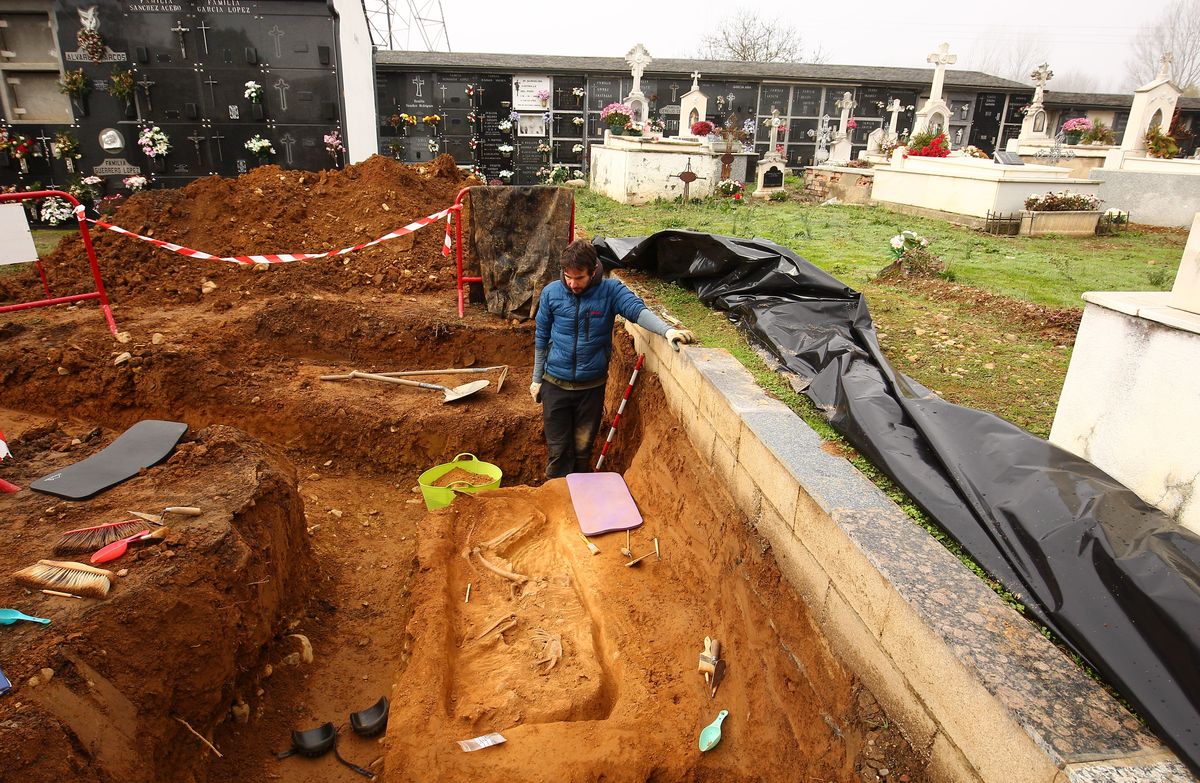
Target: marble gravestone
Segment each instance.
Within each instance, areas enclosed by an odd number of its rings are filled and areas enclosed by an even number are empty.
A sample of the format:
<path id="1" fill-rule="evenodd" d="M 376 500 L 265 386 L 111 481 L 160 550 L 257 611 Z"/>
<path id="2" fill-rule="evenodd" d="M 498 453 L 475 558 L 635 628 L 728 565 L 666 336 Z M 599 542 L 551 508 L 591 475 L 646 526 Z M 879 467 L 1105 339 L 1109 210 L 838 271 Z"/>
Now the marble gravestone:
<path id="1" fill-rule="evenodd" d="M 930 96 L 917 113 L 913 130 L 914 135 L 928 131 L 936 134 L 948 130 L 948 122 L 952 112 L 942 96 L 946 65 L 957 63 L 957 55 L 949 54 L 949 44 L 943 42 L 936 51 L 927 57 L 927 62 L 934 64 L 934 73 Z"/>
<path id="2" fill-rule="evenodd" d="M 683 95 L 680 103 L 679 130 L 678 136 L 682 138 L 692 138 L 691 127 L 697 121 L 706 119 L 707 115 L 708 97 L 699 89 L 700 72 L 696 71 L 690 75 L 693 80 L 691 89 Z"/>
<path id="3" fill-rule="evenodd" d="M 757 167 L 757 183 L 753 196 L 766 198 L 777 192 L 785 192 L 783 185 L 787 162 L 785 157 L 778 152 L 779 139 L 778 135 L 782 121 L 779 116 L 779 109 L 773 109 L 770 124 L 769 146 L 767 151 L 763 156 Z"/>

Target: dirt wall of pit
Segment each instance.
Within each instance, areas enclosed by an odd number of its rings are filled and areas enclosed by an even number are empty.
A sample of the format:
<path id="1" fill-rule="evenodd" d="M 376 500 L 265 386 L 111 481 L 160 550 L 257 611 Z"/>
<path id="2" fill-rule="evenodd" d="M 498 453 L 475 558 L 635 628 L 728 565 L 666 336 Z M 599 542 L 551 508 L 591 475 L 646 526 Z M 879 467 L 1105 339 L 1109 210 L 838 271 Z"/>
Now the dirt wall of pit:
<path id="1" fill-rule="evenodd" d="M 141 478 L 84 501 L 70 503 L 28 491 L 6 497 L 4 567 L 10 572 L 49 556 L 60 532 L 91 521 L 120 519 L 125 508 L 159 511 L 167 503 L 195 505 L 203 509 L 201 517 L 171 520 L 166 541 L 154 547 L 134 549 L 109 567 L 122 570 L 106 599 L 75 600 L 38 594 L 8 579 L 0 580 L 0 603 L 54 618 L 46 628 L 24 624 L 4 630 L 3 667 L 18 689 L 0 702 L 5 780 L 148 781 L 172 780 L 184 783 L 206 779 L 210 750 L 183 723 L 207 737 L 230 716 L 231 707 L 252 699 L 258 680 L 268 675 L 261 666 L 266 648 L 277 637 L 283 616 L 307 594 L 315 573 L 293 467 L 278 452 L 231 427 L 213 426 L 186 439 L 167 462 L 147 470 Z M 11 446 L 23 456 L 5 474 L 20 485 L 102 448 L 112 437 L 99 432 L 81 442 L 51 422 L 27 430 Z"/>
<path id="2" fill-rule="evenodd" d="M 698 454 L 711 483 L 723 488 L 744 520 L 768 543 L 782 575 L 801 597 L 834 650 L 872 692 L 915 749 L 929 758 L 927 773 L 930 780 L 1059 783 L 1068 780 L 1109 781 L 1192 781 L 1187 769 L 1123 707 L 920 528 L 845 459 L 826 450 L 818 436 L 786 406 L 763 393 L 746 370 L 725 351 L 687 346 L 679 353 L 635 325 L 626 324 L 638 352 L 646 355 L 646 370 L 657 375 L 667 407 Z"/>

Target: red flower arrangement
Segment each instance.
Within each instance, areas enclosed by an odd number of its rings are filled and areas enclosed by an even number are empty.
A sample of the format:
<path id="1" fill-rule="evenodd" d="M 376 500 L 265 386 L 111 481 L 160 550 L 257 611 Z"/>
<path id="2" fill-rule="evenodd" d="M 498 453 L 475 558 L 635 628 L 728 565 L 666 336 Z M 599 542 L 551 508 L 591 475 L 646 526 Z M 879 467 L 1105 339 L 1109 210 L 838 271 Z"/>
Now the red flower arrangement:
<path id="1" fill-rule="evenodd" d="M 928 134 L 918 134 L 908 141 L 907 156 L 944 158 L 948 156 L 950 152 L 944 132 L 930 138 Z"/>
<path id="2" fill-rule="evenodd" d="M 690 130 L 692 135 L 697 136 L 708 136 L 713 132 L 714 126 L 712 123 L 705 120 L 699 120 L 691 125 Z"/>
<path id="3" fill-rule="evenodd" d="M 852 130 L 857 128 L 857 122 L 853 119 L 849 119 L 847 122 L 847 128 Z"/>

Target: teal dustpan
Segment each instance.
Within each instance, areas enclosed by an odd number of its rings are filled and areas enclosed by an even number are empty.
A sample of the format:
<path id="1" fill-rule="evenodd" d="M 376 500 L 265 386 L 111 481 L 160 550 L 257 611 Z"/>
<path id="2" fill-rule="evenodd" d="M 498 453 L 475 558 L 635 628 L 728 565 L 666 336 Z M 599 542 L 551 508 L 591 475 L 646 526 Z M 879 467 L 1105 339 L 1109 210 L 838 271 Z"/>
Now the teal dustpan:
<path id="1" fill-rule="evenodd" d="M 718 744 L 721 738 L 721 727 L 724 720 L 728 714 L 728 710 L 721 710 L 714 721 L 703 729 L 700 733 L 699 740 L 699 748 L 702 752 L 710 750 Z"/>
<path id="2" fill-rule="evenodd" d="M 51 622 L 49 619 L 29 616 L 13 609 L 0 609 L 0 625 L 11 625 L 18 621 L 26 621 L 47 624 Z"/>

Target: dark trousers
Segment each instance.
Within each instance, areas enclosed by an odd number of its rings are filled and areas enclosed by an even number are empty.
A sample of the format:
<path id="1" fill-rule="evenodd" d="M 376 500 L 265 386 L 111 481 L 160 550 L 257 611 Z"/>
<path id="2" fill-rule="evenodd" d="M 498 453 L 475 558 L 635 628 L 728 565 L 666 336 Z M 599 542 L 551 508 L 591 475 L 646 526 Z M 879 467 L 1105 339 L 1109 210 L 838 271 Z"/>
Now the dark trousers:
<path id="1" fill-rule="evenodd" d="M 590 472 L 592 468 L 592 447 L 602 420 L 605 395 L 605 386 L 579 390 L 566 390 L 546 381 L 541 387 L 544 427 L 549 459 L 546 474 L 547 478 L 563 477 L 572 472 Z"/>

